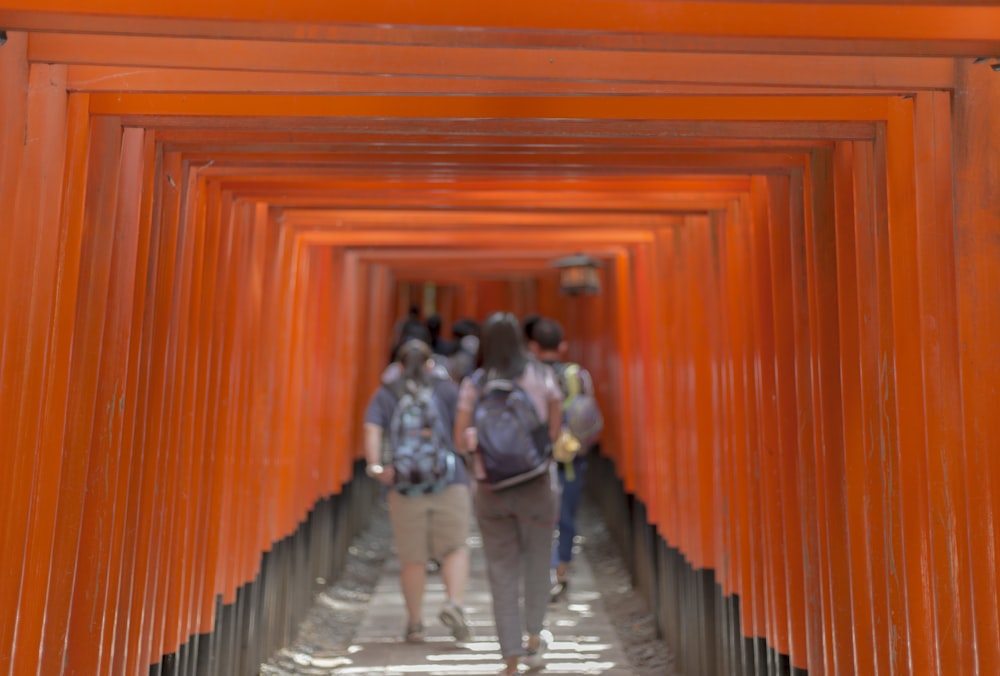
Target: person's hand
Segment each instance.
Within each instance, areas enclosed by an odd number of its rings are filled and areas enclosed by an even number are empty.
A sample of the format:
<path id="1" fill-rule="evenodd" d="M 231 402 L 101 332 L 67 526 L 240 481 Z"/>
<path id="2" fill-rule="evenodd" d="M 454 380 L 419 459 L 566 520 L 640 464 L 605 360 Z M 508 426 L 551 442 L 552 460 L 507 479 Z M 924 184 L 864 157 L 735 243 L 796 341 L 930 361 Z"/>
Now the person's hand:
<path id="1" fill-rule="evenodd" d="M 395 468 L 391 465 L 371 464 L 366 467 L 366 472 L 368 475 L 384 485 L 389 486 L 393 485 L 395 478 Z"/>
<path id="2" fill-rule="evenodd" d="M 394 484 L 395 480 L 395 468 L 391 465 L 386 466 L 385 465 L 379 481 L 383 484 L 390 487 Z"/>

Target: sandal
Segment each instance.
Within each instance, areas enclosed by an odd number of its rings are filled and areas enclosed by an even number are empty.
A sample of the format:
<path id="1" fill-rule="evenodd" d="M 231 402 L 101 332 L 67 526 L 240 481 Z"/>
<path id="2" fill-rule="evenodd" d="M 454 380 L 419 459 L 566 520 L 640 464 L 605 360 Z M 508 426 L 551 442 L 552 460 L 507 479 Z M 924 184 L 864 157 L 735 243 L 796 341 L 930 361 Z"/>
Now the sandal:
<path id="1" fill-rule="evenodd" d="M 423 643 L 425 638 L 424 633 L 424 628 L 422 623 L 418 622 L 418 623 L 407 625 L 404 638 L 407 643 Z"/>

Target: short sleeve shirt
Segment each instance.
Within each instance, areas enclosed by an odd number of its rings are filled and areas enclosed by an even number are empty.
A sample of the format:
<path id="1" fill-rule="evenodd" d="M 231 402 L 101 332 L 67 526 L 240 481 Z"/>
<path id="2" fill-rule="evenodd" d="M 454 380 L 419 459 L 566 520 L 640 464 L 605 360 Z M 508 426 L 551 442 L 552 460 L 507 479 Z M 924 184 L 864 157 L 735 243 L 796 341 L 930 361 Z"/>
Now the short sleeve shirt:
<path id="1" fill-rule="evenodd" d="M 562 394 L 559 388 L 555 375 L 551 367 L 536 361 L 532 361 L 527 364 L 524 372 L 518 380 L 518 384 L 529 396 L 541 421 L 548 421 L 548 405 L 553 401 L 562 402 Z M 458 395 L 458 410 L 467 411 L 472 411 L 479 396 L 471 377 L 462 380 Z"/>

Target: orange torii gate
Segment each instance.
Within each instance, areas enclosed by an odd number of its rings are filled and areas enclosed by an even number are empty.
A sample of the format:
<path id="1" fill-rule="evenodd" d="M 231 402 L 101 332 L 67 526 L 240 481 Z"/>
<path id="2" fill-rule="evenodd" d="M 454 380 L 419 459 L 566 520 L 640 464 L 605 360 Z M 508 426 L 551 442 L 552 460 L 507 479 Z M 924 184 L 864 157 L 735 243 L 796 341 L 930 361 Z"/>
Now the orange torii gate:
<path id="1" fill-rule="evenodd" d="M 375 384 L 404 287 L 436 283 L 447 319 L 505 307 L 557 316 L 598 378 L 608 419 L 606 458 L 622 491 L 633 497 L 637 582 L 656 600 L 661 628 L 688 673 L 777 673 L 787 668 L 834 674 L 989 673 L 1000 671 L 1000 606 L 995 552 L 998 548 L 1000 328 L 1000 169 L 1000 7 L 986 2 L 558 0 L 487 5 L 440 0 L 354 3 L 191 0 L 149 6 L 118 0 L 0 0 L 0 198 L 6 246 L 0 249 L 0 440 L 0 547 L 10 561 L 0 574 L 0 673 L 255 672 L 260 654 L 237 649 L 248 612 L 274 612 L 276 630 L 254 636 L 263 652 L 278 646 L 310 597 L 312 576 L 281 559 L 286 547 L 372 499 L 354 477 L 360 400 Z M 603 295 L 563 300 L 549 260 L 582 249 L 602 260 Z M 337 555 L 325 545 L 294 565 L 331 570 Z M 290 585 L 289 598 L 274 602 L 269 585 Z"/>

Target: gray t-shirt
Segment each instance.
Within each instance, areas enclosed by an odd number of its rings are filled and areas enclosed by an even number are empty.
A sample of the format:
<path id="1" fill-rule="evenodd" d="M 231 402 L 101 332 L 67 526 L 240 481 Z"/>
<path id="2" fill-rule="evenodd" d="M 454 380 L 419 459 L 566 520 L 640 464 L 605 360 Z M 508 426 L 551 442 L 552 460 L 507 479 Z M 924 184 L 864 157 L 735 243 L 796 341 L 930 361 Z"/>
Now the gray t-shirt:
<path id="1" fill-rule="evenodd" d="M 432 382 L 434 400 L 447 432 L 446 443 L 454 453 L 454 446 L 451 434 L 454 427 L 456 406 L 458 395 L 458 385 L 450 379 L 434 378 Z M 397 395 L 386 385 L 384 384 L 378 388 L 369 401 L 364 416 L 364 422 L 377 425 L 384 431 L 388 429 L 398 400 Z M 455 472 L 448 484 L 464 484 L 469 483 L 464 461 L 460 457 L 456 457 Z"/>

